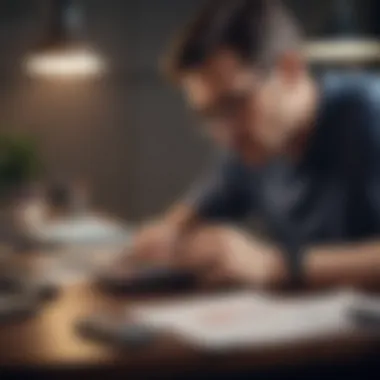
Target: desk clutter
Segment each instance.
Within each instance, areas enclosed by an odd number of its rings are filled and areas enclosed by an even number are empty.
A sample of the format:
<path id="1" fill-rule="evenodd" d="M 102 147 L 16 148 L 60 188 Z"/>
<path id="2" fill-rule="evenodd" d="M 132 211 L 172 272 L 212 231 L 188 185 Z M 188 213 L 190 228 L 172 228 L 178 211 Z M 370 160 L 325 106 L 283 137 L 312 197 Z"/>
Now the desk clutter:
<path id="1" fill-rule="evenodd" d="M 94 210 L 90 203 L 87 190 L 82 183 L 62 183 L 58 182 L 30 189 L 25 195 L 18 198 L 10 207 L 8 219 L 2 223 L 9 225 L 11 221 L 15 230 L 13 234 L 15 239 L 28 241 L 30 246 L 40 249 L 49 249 L 58 247 L 77 246 L 103 246 L 127 244 L 131 238 L 131 227 L 126 225 L 122 222 L 106 216 Z M 4 237 L 0 228 L 1 240 Z M 17 240 L 12 242 L 17 245 Z"/>
<path id="2" fill-rule="evenodd" d="M 144 348 L 155 342 L 159 337 L 159 331 L 137 323 L 126 323 L 124 320 L 116 319 L 111 316 L 101 315 L 96 314 L 77 322 L 74 327 L 75 331 L 80 337 L 102 344 L 112 345 L 123 348 L 130 348 L 134 349 L 139 348 Z"/>
<path id="3" fill-rule="evenodd" d="M 132 262 L 128 265 L 119 261 L 119 255 L 130 246 L 133 234 L 131 227 L 101 216 L 85 207 L 85 198 L 80 190 L 74 198 L 62 189 L 57 188 L 52 190 L 49 208 L 43 207 L 38 201 L 29 203 L 23 210 L 23 225 L 27 233 L 38 243 L 40 255 L 31 268 L 13 266 L 7 262 L 10 255 L 0 263 L 0 323 L 11 323 L 22 318 L 31 318 L 44 310 L 49 300 L 55 301 L 64 287 L 83 282 L 88 283 L 105 296 L 124 296 L 127 301 L 129 296 L 146 294 L 153 295 L 183 292 L 182 300 L 162 303 L 133 305 L 120 317 L 116 318 L 105 311 L 86 316 L 72 323 L 72 331 L 84 341 L 89 340 L 99 344 L 132 348 L 143 348 L 150 345 L 163 335 L 169 333 L 191 346 L 205 351 L 217 351 L 232 350 L 254 346 L 261 347 L 324 338 L 360 331 L 380 334 L 380 300 L 351 292 L 341 292 L 302 298 L 280 298 L 255 292 L 243 291 L 221 295 L 212 295 L 183 300 L 188 290 L 195 290 L 198 278 L 193 272 L 165 265 L 156 265 Z"/>
<path id="4" fill-rule="evenodd" d="M 42 274 L 57 282 L 61 286 L 71 285 L 80 282 L 89 281 L 93 276 L 96 269 L 115 260 L 117 255 L 124 251 L 131 242 L 133 231 L 132 227 L 116 219 L 110 218 L 87 207 L 87 202 L 82 187 L 73 192 L 63 186 L 57 185 L 49 190 L 47 197 L 34 199 L 22 209 L 21 217 L 25 235 L 35 244 L 36 248 L 41 254 L 40 265 Z"/>
<path id="5" fill-rule="evenodd" d="M 358 332 L 380 335 L 380 299 L 353 292 L 334 292 L 306 297 L 293 297 L 283 298 L 272 295 L 250 291 L 231 292 L 215 295 L 191 296 L 187 293 L 167 301 L 149 301 L 133 304 L 128 296 L 139 295 L 145 292 L 151 295 L 164 289 L 166 294 L 189 289 L 197 283 L 193 274 L 174 270 L 173 268 L 138 265 L 128 269 L 124 268 L 117 272 L 104 272 L 102 276 L 93 275 L 91 284 L 99 286 L 104 279 L 104 274 L 111 275 L 111 288 L 109 283 L 98 288 L 106 295 L 123 294 L 129 305 L 122 314 L 116 317 L 108 310 L 101 310 L 70 322 L 73 334 L 77 334 L 83 342 L 87 340 L 102 345 L 142 349 L 157 341 L 166 334 L 174 335 L 186 344 L 200 350 L 213 351 L 237 350 L 249 347 L 262 347 L 322 339 L 328 339 Z M 50 278 L 43 276 L 40 268 L 34 267 L 31 271 L 7 264 L 6 260 L 2 260 L 0 268 L 0 323 L 12 323 L 22 318 L 31 318 L 43 311 L 48 300 L 59 302 L 60 290 L 64 285 L 51 280 L 56 277 L 56 273 L 50 273 Z"/>
<path id="6" fill-rule="evenodd" d="M 34 225 L 33 232 L 33 237 L 42 243 L 50 246 L 59 245 L 98 245 L 127 244 L 131 238 L 131 231 L 126 227 L 101 217 L 95 214 L 88 213 L 83 215 L 71 217 L 67 217 L 57 220 L 50 221 L 44 224 Z"/>
<path id="7" fill-rule="evenodd" d="M 0 322 L 12 322 L 15 318 L 33 316 L 43 309 L 44 301 L 58 295 L 62 288 L 91 280 L 94 275 L 95 269 L 112 260 L 127 247 L 131 240 L 132 229 L 123 223 L 95 212 L 90 205 L 87 187 L 82 183 L 70 183 L 56 181 L 50 184 L 38 184 L 20 192 L 2 213 L 0 221 L 0 241 L 5 245 L 0 250 Z M 32 261 L 30 266 L 22 264 Z M 32 260 L 27 256 L 34 256 Z"/>
<path id="8" fill-rule="evenodd" d="M 111 316 L 95 314 L 78 322 L 76 330 L 82 337 L 106 344 L 128 347 L 132 347 L 136 344 L 147 345 L 159 335 L 170 333 L 195 348 L 208 351 L 222 351 L 237 350 L 252 347 L 264 347 L 324 339 L 332 339 L 355 333 L 380 334 L 380 298 L 371 298 L 364 295 L 347 292 L 337 292 L 326 295 L 286 299 L 250 292 L 240 292 L 235 294 L 195 298 L 187 301 L 173 301 L 149 305 L 139 305 L 126 312 L 124 318 L 115 319 Z"/>
<path id="9" fill-rule="evenodd" d="M 19 267 L 14 265 L 9 258 L 3 259 L 1 263 L 0 272 L 0 322 L 11 322 L 33 316 L 43 309 L 46 302 L 51 301 L 57 298 L 59 294 L 59 287 L 52 282 L 46 281 L 38 276 L 38 273 L 23 267 Z"/>

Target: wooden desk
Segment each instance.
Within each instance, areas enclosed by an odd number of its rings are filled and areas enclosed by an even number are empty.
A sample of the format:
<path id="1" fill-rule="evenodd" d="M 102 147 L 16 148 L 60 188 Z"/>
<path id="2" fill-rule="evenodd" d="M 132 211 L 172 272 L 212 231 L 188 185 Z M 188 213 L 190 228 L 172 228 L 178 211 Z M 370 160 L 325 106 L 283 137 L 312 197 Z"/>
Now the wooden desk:
<path id="1" fill-rule="evenodd" d="M 163 337 L 148 349 L 125 351 L 99 345 L 83 340 L 74 333 L 73 326 L 75 321 L 97 309 L 117 310 L 125 307 L 131 300 L 110 298 L 98 293 L 88 285 L 67 288 L 58 300 L 47 305 L 38 316 L 28 321 L 0 326 L 0 376 L 2 380 L 6 374 L 30 372 L 38 374 L 49 374 L 57 378 L 58 374 L 66 375 L 73 378 L 73 374 L 108 376 L 117 375 L 124 377 L 129 374 L 134 378 L 146 378 L 150 375 L 186 375 L 190 377 L 195 374 L 215 373 L 231 374 L 235 371 L 254 371 L 258 373 L 276 368 L 283 375 L 285 371 L 291 372 L 306 369 L 315 374 L 314 368 L 320 369 L 325 365 L 336 365 L 341 363 L 353 373 L 352 365 L 366 359 L 366 369 L 368 360 L 374 359 L 375 370 L 380 374 L 379 368 L 376 364 L 376 357 L 380 352 L 380 342 L 362 337 L 354 336 L 317 343 L 260 350 L 254 349 L 244 353 L 229 355 L 211 355 L 197 352 L 169 337 Z"/>

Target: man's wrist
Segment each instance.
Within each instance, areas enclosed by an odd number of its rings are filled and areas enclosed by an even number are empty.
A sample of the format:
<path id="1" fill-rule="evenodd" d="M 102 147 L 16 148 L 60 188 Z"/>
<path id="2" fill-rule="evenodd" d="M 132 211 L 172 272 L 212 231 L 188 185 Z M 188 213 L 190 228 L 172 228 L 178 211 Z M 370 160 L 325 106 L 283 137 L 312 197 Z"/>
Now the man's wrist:
<path id="1" fill-rule="evenodd" d="M 180 232 L 184 231 L 191 227 L 191 225 L 195 223 L 196 218 L 194 210 L 190 207 L 186 205 L 177 205 L 164 216 L 164 221 L 174 229 Z"/>
<path id="2" fill-rule="evenodd" d="M 286 262 L 285 254 L 280 248 L 276 247 L 270 247 L 270 248 L 264 257 L 264 270 L 266 273 L 266 278 L 267 286 L 272 287 L 279 287 L 284 285 L 288 283 L 290 279 L 290 275 L 288 266 Z"/>

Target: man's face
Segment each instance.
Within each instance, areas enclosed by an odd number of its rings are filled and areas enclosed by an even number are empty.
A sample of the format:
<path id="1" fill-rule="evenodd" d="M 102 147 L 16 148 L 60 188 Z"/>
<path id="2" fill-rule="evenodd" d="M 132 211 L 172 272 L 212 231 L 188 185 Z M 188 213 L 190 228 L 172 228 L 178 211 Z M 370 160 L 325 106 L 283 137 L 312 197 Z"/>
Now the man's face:
<path id="1" fill-rule="evenodd" d="M 265 74 L 245 65 L 233 54 L 226 50 L 215 55 L 200 67 L 187 73 L 183 78 L 183 85 L 189 103 L 200 117 L 206 131 L 213 140 L 220 145 L 237 152 L 247 161 L 259 163 L 274 155 L 279 153 L 287 142 L 294 109 L 292 105 L 291 86 L 278 69 L 274 69 L 269 73 Z"/>

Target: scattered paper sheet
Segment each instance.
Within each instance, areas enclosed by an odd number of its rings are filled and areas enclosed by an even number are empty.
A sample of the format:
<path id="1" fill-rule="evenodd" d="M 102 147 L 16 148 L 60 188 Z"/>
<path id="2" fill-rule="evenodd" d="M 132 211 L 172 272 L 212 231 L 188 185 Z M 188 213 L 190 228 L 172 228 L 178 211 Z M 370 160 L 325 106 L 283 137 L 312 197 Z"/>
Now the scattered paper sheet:
<path id="1" fill-rule="evenodd" d="M 255 345 L 271 345 L 315 339 L 349 331 L 353 327 L 347 311 L 358 296 L 349 292 L 341 292 L 323 296 L 285 299 L 267 296 L 255 293 L 245 292 L 232 295 L 197 299 L 190 301 L 153 306 L 137 307 L 132 314 L 141 322 L 157 328 L 169 330 L 193 345 L 207 349 L 230 349 Z"/>
<path id="2" fill-rule="evenodd" d="M 47 281 L 63 286 L 77 284 L 86 282 L 92 279 L 95 274 L 102 268 L 106 267 L 119 258 L 120 254 L 125 254 L 125 244 L 116 244 L 114 245 L 102 245 L 98 246 L 94 245 L 82 246 L 71 245 L 65 246 L 52 250 L 44 251 L 36 263 L 38 270 L 39 276 Z"/>
<path id="3" fill-rule="evenodd" d="M 59 244 L 105 244 L 122 242 L 123 243 L 128 244 L 132 237 L 132 233 L 131 229 L 113 222 L 91 215 L 81 217 L 65 219 L 38 226 L 34 231 L 35 237 L 42 241 Z"/>

